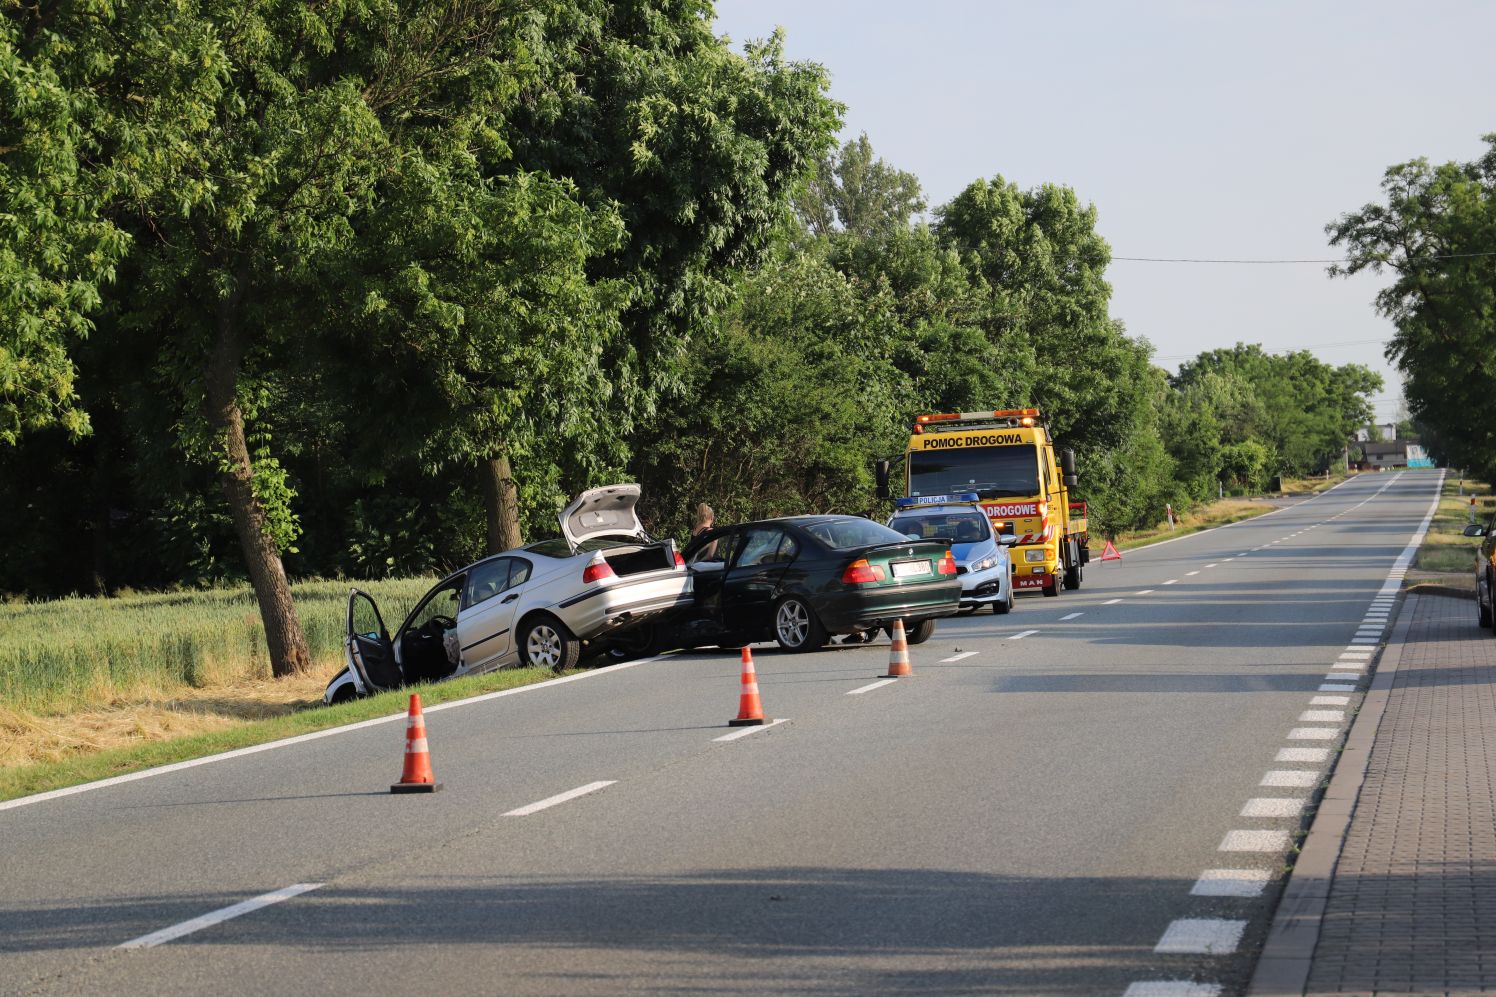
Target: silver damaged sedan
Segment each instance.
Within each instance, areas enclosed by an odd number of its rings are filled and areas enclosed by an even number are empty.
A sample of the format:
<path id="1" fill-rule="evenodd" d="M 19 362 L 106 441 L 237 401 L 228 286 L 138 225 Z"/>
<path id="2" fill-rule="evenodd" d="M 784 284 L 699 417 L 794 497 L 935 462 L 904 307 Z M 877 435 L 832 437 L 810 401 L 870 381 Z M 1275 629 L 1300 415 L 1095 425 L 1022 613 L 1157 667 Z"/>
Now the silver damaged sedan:
<path id="1" fill-rule="evenodd" d="M 584 648 L 628 647 L 632 634 L 660 613 L 691 601 L 690 577 L 673 541 L 655 541 L 646 534 L 634 510 L 641 490 L 637 484 L 620 484 L 586 491 L 559 514 L 563 538 L 541 541 L 485 558 L 442 579 L 421 600 L 391 636 L 377 606 L 367 593 L 353 588 L 348 601 L 345 667 L 328 684 L 323 701 L 330 704 L 412 683 L 485 672 L 512 665 L 531 665 L 563 670 L 577 665 Z"/>

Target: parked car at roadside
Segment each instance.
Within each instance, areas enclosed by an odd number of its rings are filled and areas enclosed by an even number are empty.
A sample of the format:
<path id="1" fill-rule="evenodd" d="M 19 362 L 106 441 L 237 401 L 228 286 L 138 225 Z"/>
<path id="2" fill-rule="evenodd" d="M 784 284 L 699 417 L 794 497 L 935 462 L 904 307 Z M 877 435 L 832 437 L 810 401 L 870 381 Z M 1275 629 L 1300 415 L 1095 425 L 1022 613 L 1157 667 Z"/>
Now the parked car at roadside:
<path id="1" fill-rule="evenodd" d="M 634 511 L 641 490 L 636 483 L 590 489 L 559 513 L 563 537 L 534 543 L 478 561 L 438 581 L 391 635 L 373 598 L 355 587 L 349 594 L 345 643 L 347 665 L 328 684 L 323 700 L 329 704 L 413 683 L 485 672 L 512 665 L 532 665 L 561 670 L 575 666 L 585 650 L 603 650 L 612 644 L 629 645 L 640 627 L 664 612 L 689 603 L 691 578 L 673 541 L 655 541 L 646 534 Z"/>
<path id="2" fill-rule="evenodd" d="M 1018 538 L 1012 534 L 999 534 L 979 503 L 977 493 L 895 499 L 896 511 L 886 525 L 911 539 L 941 539 L 950 542 L 962 588 L 960 604 L 962 613 L 970 614 L 989 606 L 997 615 L 1010 612 L 1014 604 L 1013 568 L 1008 549 Z"/>
<path id="3" fill-rule="evenodd" d="M 835 634 L 862 638 L 903 619 L 910 644 L 923 642 L 933 633 L 936 619 L 957 612 L 961 588 L 948 541 L 912 540 L 876 522 L 859 517 L 826 515 L 779 518 L 716 528 L 696 537 L 683 552 L 693 581 L 690 605 L 669 615 L 657 625 L 656 647 L 731 646 L 773 639 L 789 651 L 809 651 L 825 645 Z"/>
<path id="4" fill-rule="evenodd" d="M 1478 625 L 1496 630 L 1496 513 L 1493 513 L 1484 524 L 1469 524 L 1463 531 L 1464 536 L 1483 538 L 1476 551 L 1475 564 L 1476 600 Z"/>

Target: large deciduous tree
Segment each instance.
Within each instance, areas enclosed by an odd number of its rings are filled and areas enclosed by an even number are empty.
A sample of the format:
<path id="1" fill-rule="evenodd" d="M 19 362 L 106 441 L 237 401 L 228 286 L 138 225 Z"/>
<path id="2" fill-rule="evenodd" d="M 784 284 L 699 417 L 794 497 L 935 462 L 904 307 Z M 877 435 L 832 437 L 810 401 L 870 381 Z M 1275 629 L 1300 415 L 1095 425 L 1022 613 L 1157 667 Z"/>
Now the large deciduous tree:
<path id="1" fill-rule="evenodd" d="M 862 241 L 907 230 L 914 216 L 925 210 L 926 204 L 918 178 L 914 174 L 897 169 L 875 154 L 867 134 L 863 133 L 835 153 L 823 156 L 814 173 L 797 193 L 794 200 L 796 211 L 804 225 L 815 235 L 826 236 L 840 232 Z"/>
<path id="2" fill-rule="evenodd" d="M 1474 162 L 1433 165 L 1421 158 L 1390 167 L 1382 180 L 1383 200 L 1347 214 L 1326 227 L 1333 245 L 1345 247 L 1349 262 L 1331 268 L 1331 275 L 1351 275 L 1366 270 L 1391 272 L 1394 280 L 1376 295 L 1376 310 L 1393 322 L 1396 330 L 1386 353 L 1404 375 L 1404 393 L 1413 415 L 1437 434 L 1444 458 L 1488 476 L 1496 473 L 1496 319 L 1496 134 L 1486 136 L 1487 152 Z"/>

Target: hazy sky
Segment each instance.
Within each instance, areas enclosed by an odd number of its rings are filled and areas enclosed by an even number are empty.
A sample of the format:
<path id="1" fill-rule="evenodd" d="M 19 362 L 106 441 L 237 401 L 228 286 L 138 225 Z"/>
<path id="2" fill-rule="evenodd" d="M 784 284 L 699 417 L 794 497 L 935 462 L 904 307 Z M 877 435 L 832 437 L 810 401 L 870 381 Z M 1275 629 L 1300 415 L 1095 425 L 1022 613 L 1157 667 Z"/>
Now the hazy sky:
<path id="1" fill-rule="evenodd" d="M 1116 256 L 1251 259 L 1320 259 L 1335 256 L 1324 235 L 1325 224 L 1375 198 L 1384 168 L 1411 158 L 1469 161 L 1482 153 L 1481 135 L 1496 129 L 1496 2 L 1308 2 L 1006 3 L 953 0 L 718 0 L 717 31 L 740 43 L 784 27 L 790 57 L 821 62 L 831 71 L 833 96 L 847 105 L 845 138 L 866 131 L 878 155 L 920 177 L 932 206 L 948 200 L 974 179 L 1000 174 L 1026 188 L 1048 181 L 1066 184 L 1099 209 L 1098 227 Z M 1376 407 L 1383 422 L 1395 413 L 1401 390 L 1382 354 L 1391 327 L 1371 309 L 1377 277 L 1329 280 L 1322 265 L 1229 265 L 1116 262 L 1109 269 L 1113 315 L 1154 344 L 1157 363 L 1170 369 L 1204 349 L 1256 341 L 1272 351 L 1307 347 L 1329 363 L 1362 362 L 1383 373 L 1389 385 Z"/>

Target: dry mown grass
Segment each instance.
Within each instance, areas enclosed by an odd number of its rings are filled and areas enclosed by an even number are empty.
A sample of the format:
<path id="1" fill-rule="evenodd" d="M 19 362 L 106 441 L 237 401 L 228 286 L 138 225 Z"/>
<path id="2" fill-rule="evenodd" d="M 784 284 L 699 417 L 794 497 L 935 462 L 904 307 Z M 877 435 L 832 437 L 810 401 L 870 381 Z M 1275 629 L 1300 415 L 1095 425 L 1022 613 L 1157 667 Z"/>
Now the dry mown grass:
<path id="1" fill-rule="evenodd" d="M 171 697 L 146 696 L 119 700 L 60 713 L 46 713 L 0 706 L 0 767 L 14 767 L 53 761 L 156 741 L 164 741 L 232 727 L 250 721 L 287 715 L 320 703 L 324 686 L 335 666 L 316 667 L 309 675 L 278 680 L 250 679 L 199 688 L 184 688 Z"/>

